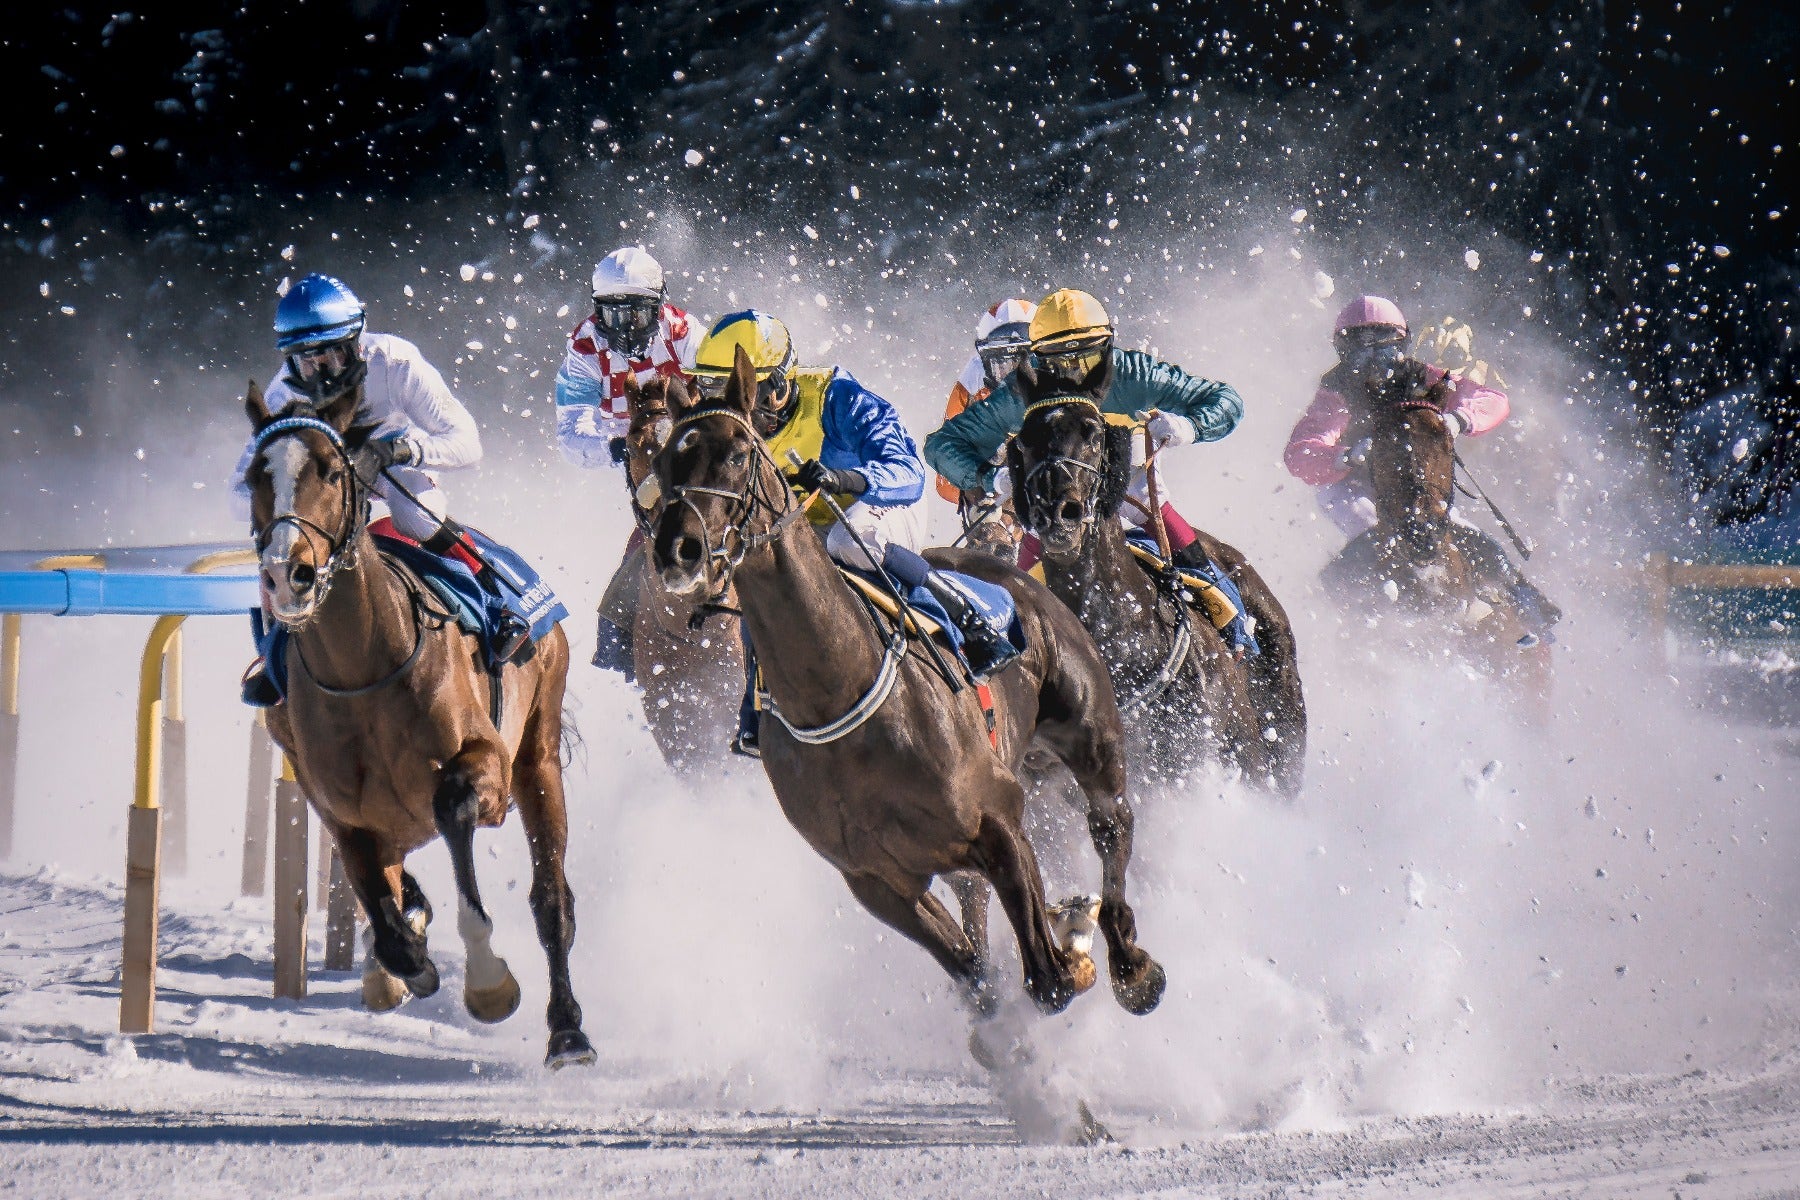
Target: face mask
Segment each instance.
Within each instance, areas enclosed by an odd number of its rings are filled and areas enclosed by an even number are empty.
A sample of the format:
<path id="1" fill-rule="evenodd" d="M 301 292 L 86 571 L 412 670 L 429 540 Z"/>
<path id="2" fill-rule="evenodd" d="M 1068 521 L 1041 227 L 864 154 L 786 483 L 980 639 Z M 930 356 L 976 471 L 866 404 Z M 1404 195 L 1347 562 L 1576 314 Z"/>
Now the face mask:
<path id="1" fill-rule="evenodd" d="M 1027 347 L 1004 346 L 981 349 L 978 353 L 982 363 L 985 380 L 990 389 L 997 388 L 1014 372 L 1029 352 Z"/>

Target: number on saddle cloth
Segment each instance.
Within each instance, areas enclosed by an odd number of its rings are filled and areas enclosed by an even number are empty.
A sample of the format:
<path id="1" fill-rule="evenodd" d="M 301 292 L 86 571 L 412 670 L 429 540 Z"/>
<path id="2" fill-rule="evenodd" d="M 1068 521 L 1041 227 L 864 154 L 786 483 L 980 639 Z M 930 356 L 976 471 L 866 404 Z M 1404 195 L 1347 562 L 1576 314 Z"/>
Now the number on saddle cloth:
<path id="1" fill-rule="evenodd" d="M 1203 565 L 1180 564 L 1176 568 L 1176 575 L 1187 594 L 1184 598 L 1207 617 L 1209 623 L 1225 637 L 1233 649 L 1254 657 L 1260 654 L 1260 647 L 1249 624 L 1241 594 L 1235 584 L 1220 566 L 1208 558 Z M 1168 570 L 1168 563 L 1161 556 L 1152 537 L 1147 530 L 1129 529 L 1126 542 L 1144 569 L 1155 572 Z"/>

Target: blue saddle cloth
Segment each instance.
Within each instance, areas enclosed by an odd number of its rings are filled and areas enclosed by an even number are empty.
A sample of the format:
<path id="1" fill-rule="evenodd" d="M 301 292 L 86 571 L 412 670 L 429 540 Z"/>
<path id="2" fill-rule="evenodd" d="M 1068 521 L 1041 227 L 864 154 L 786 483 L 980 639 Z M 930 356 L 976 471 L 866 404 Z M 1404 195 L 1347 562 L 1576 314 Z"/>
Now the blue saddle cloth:
<path id="1" fill-rule="evenodd" d="M 1027 642 L 1012 595 L 1003 587 L 962 573 L 940 569 L 935 573 L 960 591 L 991 628 L 1000 633 L 1022 654 L 1027 647 Z M 940 601 L 922 584 L 907 590 L 905 599 L 910 606 L 939 625 L 959 658 L 963 658 L 963 635 Z M 841 565 L 841 569 L 849 571 L 884 591 L 885 586 L 879 574 Z"/>
<path id="2" fill-rule="evenodd" d="M 413 544 L 375 534 L 372 539 L 380 551 L 413 571 L 456 618 L 459 626 L 481 638 L 487 669 L 497 672 L 503 664 L 495 656 L 495 636 L 502 615 L 509 612 L 528 624 L 533 645 L 547 636 L 554 624 L 570 615 L 544 579 L 514 551 L 495 542 L 479 531 L 465 527 L 465 532 L 491 566 L 497 579 L 494 587 L 486 586 L 465 564 Z M 287 693 L 286 647 L 289 637 L 287 628 L 277 623 L 267 626 L 259 609 L 251 612 L 254 635 L 269 678 L 284 697 Z"/>
<path id="3" fill-rule="evenodd" d="M 1223 593 L 1237 611 L 1237 615 L 1220 632 L 1235 650 L 1243 651 L 1252 656 L 1260 655 L 1260 648 L 1246 621 L 1246 611 L 1240 591 L 1222 568 L 1208 557 L 1203 566 L 1183 562 L 1176 565 L 1178 575 L 1191 575 L 1206 581 Z M 1127 541 L 1150 552 L 1161 561 L 1161 555 L 1153 534 L 1147 530 L 1133 527 L 1126 530 Z"/>

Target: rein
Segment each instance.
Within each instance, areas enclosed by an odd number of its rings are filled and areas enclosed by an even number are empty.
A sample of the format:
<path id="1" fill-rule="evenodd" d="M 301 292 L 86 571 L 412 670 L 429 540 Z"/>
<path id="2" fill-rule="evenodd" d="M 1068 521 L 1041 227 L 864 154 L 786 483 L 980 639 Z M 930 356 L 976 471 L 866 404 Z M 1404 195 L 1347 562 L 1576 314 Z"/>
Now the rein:
<path id="1" fill-rule="evenodd" d="M 355 565 L 355 535 L 363 524 L 369 501 L 367 493 L 358 489 L 358 479 L 349 450 L 335 427 L 314 416 L 291 416 L 278 419 L 264 426 L 257 434 L 253 444 L 253 457 L 262 455 L 271 443 L 304 430 L 312 430 L 325 436 L 343 468 L 341 479 L 345 517 L 342 527 L 335 536 L 314 522 L 293 512 L 278 514 L 262 529 L 253 531 L 253 543 L 259 555 L 267 549 L 275 529 L 284 524 L 292 524 L 309 544 L 316 535 L 328 546 L 326 558 L 316 577 L 317 600 L 313 612 L 322 604 L 333 578 L 339 570 Z"/>
<path id="2" fill-rule="evenodd" d="M 1488 496 L 1456 449 L 1452 439 L 1451 452 L 1454 467 L 1460 468 L 1467 483 L 1459 482 L 1453 477 L 1452 482 L 1457 492 L 1468 498 L 1481 500 L 1523 558 L 1529 560 L 1534 549 L 1529 541 L 1521 537 L 1494 501 Z M 1402 410 L 1426 410 L 1443 415 L 1445 411 L 1432 401 L 1420 399 L 1398 402 L 1391 407 Z"/>
<path id="3" fill-rule="evenodd" d="M 396 682 L 411 670 L 420 657 L 426 641 L 426 629 L 422 617 L 437 617 L 443 620 L 452 619 L 450 614 L 429 609 L 411 576 L 384 556 L 378 556 L 387 568 L 398 577 L 409 593 L 409 604 L 414 633 L 414 645 L 406 659 L 390 673 L 367 685 L 345 688 L 325 684 L 306 660 L 300 640 L 296 637 L 293 643 L 296 655 L 303 670 L 321 692 L 334 697 L 353 697 L 372 693 Z"/>

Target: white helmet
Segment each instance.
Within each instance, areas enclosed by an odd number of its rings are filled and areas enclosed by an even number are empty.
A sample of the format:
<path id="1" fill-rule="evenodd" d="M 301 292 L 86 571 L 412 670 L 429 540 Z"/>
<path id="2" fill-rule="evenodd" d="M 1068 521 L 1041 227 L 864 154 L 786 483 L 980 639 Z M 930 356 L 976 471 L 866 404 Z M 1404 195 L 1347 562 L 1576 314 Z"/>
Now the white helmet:
<path id="1" fill-rule="evenodd" d="M 1036 313 L 1037 305 L 1022 299 L 1009 299 L 989 307 L 979 318 L 975 332 L 977 344 L 983 343 L 1001 327 L 1017 324 L 1028 325 Z"/>
<path id="2" fill-rule="evenodd" d="M 593 273 L 592 293 L 595 297 L 626 296 L 652 297 L 660 300 L 664 293 L 664 273 L 659 263 L 642 247 L 628 246 L 614 251 L 599 262 Z"/>

